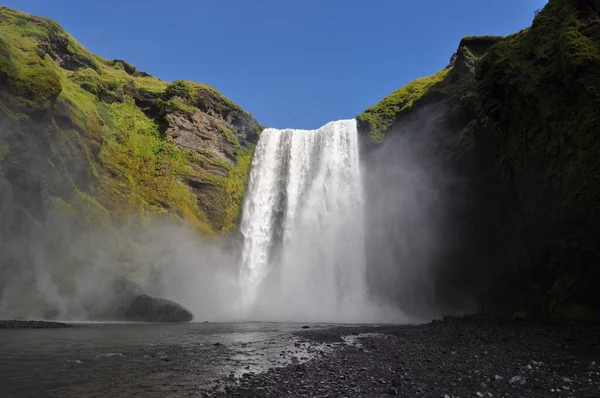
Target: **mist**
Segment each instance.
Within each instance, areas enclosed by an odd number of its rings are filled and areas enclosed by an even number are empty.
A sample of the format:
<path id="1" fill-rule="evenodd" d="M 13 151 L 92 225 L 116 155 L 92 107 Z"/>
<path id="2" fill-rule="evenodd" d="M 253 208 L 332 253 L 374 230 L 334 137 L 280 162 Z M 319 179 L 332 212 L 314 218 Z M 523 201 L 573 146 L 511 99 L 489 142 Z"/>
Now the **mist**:
<path id="1" fill-rule="evenodd" d="M 85 147 L 81 146 L 76 133 L 61 135 L 52 127 L 54 120 L 51 115 L 42 113 L 25 122 L 0 116 L 0 279 L 0 319 L 51 319 L 75 321 L 110 320 L 110 310 L 122 304 L 114 289 L 129 289 L 131 294 L 143 294 L 174 300 L 187 308 L 200 320 L 232 320 L 239 317 L 233 310 L 238 280 L 235 244 L 229 239 L 207 239 L 184 221 L 169 215 L 150 219 L 130 214 L 125 217 L 112 217 L 92 198 L 94 187 Z"/>
<path id="2" fill-rule="evenodd" d="M 362 323 L 419 323 L 450 313 L 466 312 L 473 308 L 472 294 L 465 291 L 451 253 L 465 242 L 455 221 L 456 209 L 464 205 L 466 181 L 438 164 L 435 150 L 439 137 L 439 118 L 425 109 L 403 126 L 392 126 L 383 145 L 372 148 L 360 141 L 354 120 L 333 122 L 315 131 L 273 131 L 274 140 L 261 139 L 255 155 L 238 235 L 208 239 L 181 220 L 167 215 L 150 220 L 132 215 L 119 221 L 105 222 L 103 216 L 82 221 L 61 198 L 69 198 L 89 181 L 84 157 L 63 156 L 42 122 L 21 132 L 10 122 L 4 122 L 3 139 L 20 150 L 18 167 L 4 158 L 0 188 L 0 211 L 5 224 L 0 229 L 0 318 L 54 319 L 75 321 L 108 320 L 108 309 L 119 305 L 114 283 L 125 278 L 129 290 L 175 301 L 193 312 L 195 321 L 266 321 Z M 47 167 L 50 162 L 62 167 Z"/>
<path id="3" fill-rule="evenodd" d="M 381 300 L 392 303 L 410 316 L 419 316 L 430 319 L 452 314 L 461 314 L 473 311 L 476 307 L 475 295 L 469 290 L 461 272 L 463 258 L 457 255 L 472 243 L 463 233 L 460 220 L 463 209 L 468 206 L 468 178 L 453 168 L 441 157 L 444 152 L 440 150 L 443 138 L 448 132 L 439 111 L 425 107 L 390 128 L 382 145 L 372 146 L 364 145 L 362 164 L 367 195 L 366 202 L 366 228 L 368 279 L 371 294 Z"/>
<path id="4" fill-rule="evenodd" d="M 10 244 L 12 254 L 19 257 L 20 269 L 3 272 L 4 287 L 0 299 L 0 314 L 2 318 L 54 319 L 75 321 L 106 320 L 101 312 L 104 303 L 111 300 L 114 281 L 121 276 L 138 285 L 147 294 L 176 301 L 192 311 L 197 320 L 223 321 L 235 319 L 231 305 L 235 301 L 237 278 L 234 253 L 219 242 L 207 243 L 198 233 L 182 224 L 167 220 L 155 220 L 144 224 L 129 223 L 118 226 L 108 234 L 95 229 L 82 230 L 65 218 L 50 217 L 35 235 Z"/>

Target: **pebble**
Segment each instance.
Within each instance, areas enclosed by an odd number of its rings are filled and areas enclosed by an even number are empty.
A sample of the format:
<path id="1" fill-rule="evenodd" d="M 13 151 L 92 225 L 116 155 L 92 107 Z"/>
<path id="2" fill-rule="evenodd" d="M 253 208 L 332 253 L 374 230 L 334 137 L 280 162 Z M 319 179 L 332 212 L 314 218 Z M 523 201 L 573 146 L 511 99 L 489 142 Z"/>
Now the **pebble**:
<path id="1" fill-rule="evenodd" d="M 510 384 L 513 385 L 523 385 L 525 384 L 525 380 L 522 376 L 518 375 L 517 376 L 513 376 L 509 381 Z"/>

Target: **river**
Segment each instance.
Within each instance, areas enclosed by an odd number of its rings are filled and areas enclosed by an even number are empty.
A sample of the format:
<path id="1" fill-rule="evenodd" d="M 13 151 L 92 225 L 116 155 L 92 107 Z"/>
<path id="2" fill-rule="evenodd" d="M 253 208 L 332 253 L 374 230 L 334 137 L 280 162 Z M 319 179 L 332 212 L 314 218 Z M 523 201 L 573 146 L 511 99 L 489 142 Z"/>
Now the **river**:
<path id="1" fill-rule="evenodd" d="M 192 323 L 187 324 L 79 324 L 72 328 L 54 329 L 0 330 L 0 397 L 129 397 L 133 396 L 154 397 L 200 396 L 203 389 L 234 381 L 245 373 L 259 373 L 273 367 L 302 362 L 326 348 L 308 348 L 291 333 L 302 329 L 302 324 L 250 323 Z"/>

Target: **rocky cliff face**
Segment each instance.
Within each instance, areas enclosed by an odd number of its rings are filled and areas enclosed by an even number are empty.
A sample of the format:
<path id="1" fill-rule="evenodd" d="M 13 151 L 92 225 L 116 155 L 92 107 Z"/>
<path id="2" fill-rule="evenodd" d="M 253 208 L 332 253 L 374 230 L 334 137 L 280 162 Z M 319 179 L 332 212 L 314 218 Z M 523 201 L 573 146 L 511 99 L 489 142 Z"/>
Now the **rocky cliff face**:
<path id="1" fill-rule="evenodd" d="M 600 306 L 600 297 L 595 284 L 599 279 L 600 215 L 598 197 L 600 186 L 600 138 L 598 134 L 600 75 L 600 2 L 593 0 L 550 0 L 547 6 L 537 14 L 531 27 L 508 37 L 468 37 L 462 40 L 449 66 L 436 75 L 418 80 L 392 94 L 357 117 L 367 147 L 366 152 L 372 173 L 384 169 L 383 165 L 401 162 L 411 154 L 419 154 L 419 169 L 426 173 L 429 190 L 418 184 L 429 207 L 424 212 L 433 219 L 434 230 L 439 232 L 435 254 L 422 255 L 429 247 L 411 258 L 426 259 L 437 286 L 429 300 L 442 303 L 456 301 L 459 291 L 478 296 L 479 305 L 488 310 L 516 310 L 559 317 L 591 319 Z M 370 250 L 376 254 L 381 248 L 371 241 Z M 414 224 L 412 240 L 419 229 L 428 227 Z M 407 251 L 398 246 L 395 259 Z M 407 221 L 395 219 L 397 225 Z"/>
<path id="2" fill-rule="evenodd" d="M 153 77 L 122 60 L 107 60 L 89 52 L 53 21 L 0 7 L 0 218 L 0 297 L 11 275 L 30 280 L 36 264 L 54 263 L 57 268 L 55 274 L 59 279 L 72 274 L 75 266 L 93 254 L 73 253 L 73 242 L 92 229 L 98 241 L 86 246 L 96 248 L 93 255 L 117 251 L 124 266 L 143 249 L 134 237 L 123 232 L 122 225 L 140 225 L 157 218 L 165 218 L 200 232 L 204 236 L 225 234 L 236 229 L 254 147 L 262 128 L 250 114 L 209 86 L 185 81 L 165 82 Z"/>

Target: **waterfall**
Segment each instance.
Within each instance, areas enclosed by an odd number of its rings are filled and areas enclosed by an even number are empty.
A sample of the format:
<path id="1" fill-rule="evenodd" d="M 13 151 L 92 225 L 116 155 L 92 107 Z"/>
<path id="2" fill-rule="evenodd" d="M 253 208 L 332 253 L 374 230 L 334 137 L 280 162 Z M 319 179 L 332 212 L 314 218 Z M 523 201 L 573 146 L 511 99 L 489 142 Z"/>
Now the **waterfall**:
<path id="1" fill-rule="evenodd" d="M 244 203 L 241 229 L 244 239 L 240 277 L 242 304 L 261 318 L 304 320 L 355 321 L 358 313 L 362 312 L 367 301 L 364 218 L 364 195 L 359 162 L 358 137 L 355 120 L 343 120 L 330 123 L 316 130 L 268 129 L 262 132 L 255 151 L 247 194 Z"/>

